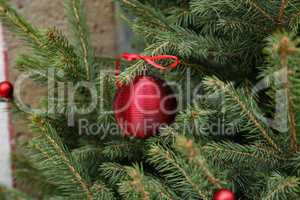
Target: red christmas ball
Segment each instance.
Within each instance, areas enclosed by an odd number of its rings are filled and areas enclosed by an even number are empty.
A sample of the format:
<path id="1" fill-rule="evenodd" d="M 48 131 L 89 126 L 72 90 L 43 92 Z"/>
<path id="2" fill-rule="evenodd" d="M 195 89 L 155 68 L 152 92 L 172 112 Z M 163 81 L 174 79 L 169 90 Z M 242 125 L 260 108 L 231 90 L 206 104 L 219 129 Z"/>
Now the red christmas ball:
<path id="1" fill-rule="evenodd" d="M 221 189 L 217 191 L 214 195 L 213 200 L 234 200 L 236 199 L 234 194 L 231 190 L 227 189 Z"/>
<path id="2" fill-rule="evenodd" d="M 3 81 L 5 82 L 1 82 L 0 85 L 0 98 L 3 98 L 9 100 L 13 98 L 13 85 L 8 81 Z"/>
<path id="3" fill-rule="evenodd" d="M 117 122 L 125 135 L 143 139 L 154 135 L 158 133 L 160 126 L 172 123 L 175 119 L 177 107 L 177 101 L 171 88 L 167 85 L 165 81 L 159 78 L 152 76 L 137 76 L 130 84 L 122 86 L 117 92 L 114 102 L 114 111 Z"/>

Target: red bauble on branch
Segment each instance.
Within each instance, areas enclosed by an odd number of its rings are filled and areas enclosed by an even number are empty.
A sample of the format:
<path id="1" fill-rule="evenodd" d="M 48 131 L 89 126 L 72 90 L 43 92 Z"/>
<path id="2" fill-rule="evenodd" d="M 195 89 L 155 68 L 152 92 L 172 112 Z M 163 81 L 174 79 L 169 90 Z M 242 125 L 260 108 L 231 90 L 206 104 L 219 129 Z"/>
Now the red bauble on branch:
<path id="1" fill-rule="evenodd" d="M 121 84 L 118 79 L 119 74 L 120 60 L 116 61 L 116 83 L 118 90 L 114 102 L 114 111 L 117 122 L 125 135 L 143 139 L 151 136 L 157 133 L 162 125 L 167 125 L 173 122 L 176 115 L 177 105 L 177 101 L 171 88 L 167 85 L 165 81 L 159 78 L 152 76 L 147 76 L 145 75 L 136 77 L 130 84 L 126 85 Z M 175 56 L 166 55 L 152 56 L 145 56 L 136 54 L 124 53 L 121 57 L 129 62 L 137 60 L 143 60 L 150 65 L 161 70 L 167 69 L 154 61 L 169 59 L 175 61 L 168 66 L 174 69 L 179 63 L 179 59 Z"/>
<path id="2" fill-rule="evenodd" d="M 231 190 L 227 189 L 221 189 L 217 191 L 214 195 L 213 200 L 236 200 L 234 193 Z"/>
<path id="3" fill-rule="evenodd" d="M 10 100 L 13 98 L 13 85 L 8 81 L 3 81 L 5 82 L 1 82 L 0 85 L 0 97 L 1 99 Z"/>
<path id="4" fill-rule="evenodd" d="M 157 133 L 160 126 L 164 124 L 169 124 L 173 122 L 175 118 L 177 106 L 177 101 L 172 90 L 162 79 L 152 76 L 137 76 L 131 84 L 125 85 L 120 88 L 119 89 L 115 98 L 114 105 L 115 116 L 118 123 L 125 135 L 141 138 L 147 138 Z"/>

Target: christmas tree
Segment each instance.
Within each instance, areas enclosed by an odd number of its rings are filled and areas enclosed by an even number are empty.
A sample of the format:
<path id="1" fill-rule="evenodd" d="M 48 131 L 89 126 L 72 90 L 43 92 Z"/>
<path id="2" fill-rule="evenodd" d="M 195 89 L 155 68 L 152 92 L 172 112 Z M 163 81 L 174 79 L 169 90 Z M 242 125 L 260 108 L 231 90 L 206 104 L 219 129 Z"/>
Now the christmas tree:
<path id="1" fill-rule="evenodd" d="M 20 56 L 16 64 L 18 69 L 29 74 L 37 83 L 48 86 L 50 98 L 45 98 L 40 106 L 45 112 L 30 112 L 26 115 L 34 133 L 34 138 L 28 142 L 22 153 L 16 154 L 15 159 L 16 168 L 15 173 L 17 183 L 31 188 L 30 195 L 19 190 L 0 187 L 0 196 L 6 199 L 138 199 L 148 200 L 152 199 L 221 200 L 237 199 L 250 200 L 281 200 L 300 199 L 300 155 L 298 142 L 300 129 L 300 80 L 299 17 L 300 1 L 283 0 L 279 1 L 251 0 L 197 0 L 151 1 L 125 0 L 119 1 L 123 11 L 122 17 L 126 20 L 144 46 L 144 51 L 140 54 L 149 56 L 166 55 L 177 56 L 181 61 L 177 68 L 161 73 L 150 65 L 145 65 L 145 58 L 133 63 L 121 62 L 126 67 L 116 80 L 115 74 L 109 73 L 104 69 L 115 67 L 114 59 L 96 57 L 89 41 L 89 33 L 81 0 L 65 0 L 67 13 L 73 34 L 72 41 L 65 37 L 63 33 L 55 28 L 39 30 L 24 19 L 4 0 L 0 0 L 0 15 L 3 22 L 26 43 L 31 50 L 28 54 Z M 194 96 L 185 91 L 177 95 L 179 110 L 174 123 L 160 128 L 160 133 L 146 139 L 122 136 L 124 131 L 118 128 L 114 113 L 106 111 L 113 111 L 114 97 L 118 90 L 116 83 L 128 84 L 145 73 L 155 74 L 169 81 L 175 82 L 183 88 L 190 87 Z M 106 127 L 95 134 L 88 128 L 82 129 L 82 122 Z M 96 98 L 101 107 L 90 108 L 91 104 Z M 162 61 L 160 66 L 169 66 L 170 62 Z M 89 92 L 88 88 L 94 88 L 95 93 Z M 16 110 L 18 102 L 13 100 Z M 111 134 L 113 129 L 116 134 Z"/>

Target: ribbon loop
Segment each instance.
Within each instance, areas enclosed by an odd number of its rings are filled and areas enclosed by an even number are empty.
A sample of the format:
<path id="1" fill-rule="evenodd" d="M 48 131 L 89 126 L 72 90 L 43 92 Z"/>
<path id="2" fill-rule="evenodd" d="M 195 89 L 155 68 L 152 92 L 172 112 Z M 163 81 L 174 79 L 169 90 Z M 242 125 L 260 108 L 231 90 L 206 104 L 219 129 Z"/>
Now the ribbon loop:
<path id="1" fill-rule="evenodd" d="M 121 57 L 126 60 L 130 62 L 140 59 L 141 59 L 141 56 L 140 56 L 136 54 L 124 53 Z"/>
<path id="2" fill-rule="evenodd" d="M 120 57 L 129 62 L 132 62 L 138 60 L 143 60 L 147 63 L 158 69 L 162 70 L 166 70 L 168 68 L 166 67 L 176 68 L 180 63 L 180 61 L 178 57 L 177 56 L 165 55 L 151 56 L 147 56 L 136 54 L 127 53 L 123 53 Z M 119 58 L 116 62 L 116 83 L 117 87 L 120 87 L 120 82 L 118 79 L 120 69 L 120 60 Z M 168 60 L 166 59 L 174 60 L 174 62 L 170 64 L 168 65 L 170 66 L 165 67 L 155 62 L 155 61 L 164 60 Z"/>

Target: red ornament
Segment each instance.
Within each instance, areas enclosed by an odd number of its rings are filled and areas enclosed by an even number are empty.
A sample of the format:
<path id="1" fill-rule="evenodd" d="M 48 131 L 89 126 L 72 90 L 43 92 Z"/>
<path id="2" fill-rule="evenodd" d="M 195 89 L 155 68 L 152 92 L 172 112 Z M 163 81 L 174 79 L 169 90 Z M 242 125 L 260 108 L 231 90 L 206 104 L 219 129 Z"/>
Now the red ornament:
<path id="1" fill-rule="evenodd" d="M 141 139 L 149 137 L 158 133 L 159 127 L 165 124 L 169 124 L 173 122 L 176 116 L 177 102 L 173 92 L 163 79 L 152 76 L 139 76 L 134 79 L 132 83 L 127 85 L 121 86 L 117 92 L 114 102 L 114 110 L 116 119 L 120 127 L 127 136 L 133 136 Z"/>
<path id="2" fill-rule="evenodd" d="M 221 189 L 217 191 L 214 195 L 213 200 L 234 200 L 236 199 L 234 194 L 231 190 L 227 189 Z"/>
<path id="3" fill-rule="evenodd" d="M 8 81 L 3 81 L 5 82 L 1 82 L 0 85 L 0 98 L 5 98 L 3 99 L 11 100 L 13 97 L 13 85 Z"/>

